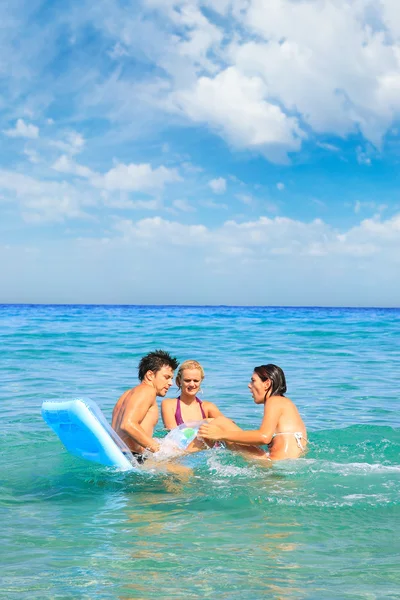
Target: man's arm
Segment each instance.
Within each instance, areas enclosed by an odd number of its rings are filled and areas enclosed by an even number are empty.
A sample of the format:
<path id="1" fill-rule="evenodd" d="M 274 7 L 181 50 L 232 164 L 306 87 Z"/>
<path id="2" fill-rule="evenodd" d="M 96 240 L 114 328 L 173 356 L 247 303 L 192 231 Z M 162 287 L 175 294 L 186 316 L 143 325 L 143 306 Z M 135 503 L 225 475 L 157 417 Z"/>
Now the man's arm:
<path id="1" fill-rule="evenodd" d="M 156 452 L 159 448 L 159 443 L 147 434 L 141 426 L 140 424 L 145 417 L 152 405 L 155 398 L 151 392 L 151 390 L 136 390 L 132 393 L 132 397 L 127 399 L 127 405 L 125 409 L 123 417 L 121 421 L 120 428 L 123 432 L 130 436 L 133 440 L 143 447 L 148 449 L 152 452 Z"/>

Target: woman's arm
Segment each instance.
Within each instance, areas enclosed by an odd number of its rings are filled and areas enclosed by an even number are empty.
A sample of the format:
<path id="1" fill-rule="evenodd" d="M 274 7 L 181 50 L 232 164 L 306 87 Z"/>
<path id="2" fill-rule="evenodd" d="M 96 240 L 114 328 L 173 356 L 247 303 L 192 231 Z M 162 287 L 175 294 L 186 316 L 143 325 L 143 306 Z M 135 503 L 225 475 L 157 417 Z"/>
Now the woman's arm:
<path id="1" fill-rule="evenodd" d="M 175 428 L 177 426 L 175 418 L 175 409 L 174 411 L 176 400 L 174 399 L 164 399 L 161 404 L 161 410 L 163 423 L 165 428 L 170 430 Z"/>
<path id="2" fill-rule="evenodd" d="M 275 432 L 281 413 L 281 409 L 279 397 L 272 397 L 265 403 L 263 420 L 259 429 L 255 430 L 246 431 L 238 429 L 229 429 L 229 425 L 225 425 L 217 420 L 203 425 L 199 431 L 199 436 L 210 439 L 231 442 L 248 445 L 266 445 L 270 443 Z"/>
<path id="3" fill-rule="evenodd" d="M 203 405 L 205 409 L 206 417 L 209 418 L 215 418 L 223 415 L 216 405 L 211 402 L 205 401 L 203 401 Z"/>

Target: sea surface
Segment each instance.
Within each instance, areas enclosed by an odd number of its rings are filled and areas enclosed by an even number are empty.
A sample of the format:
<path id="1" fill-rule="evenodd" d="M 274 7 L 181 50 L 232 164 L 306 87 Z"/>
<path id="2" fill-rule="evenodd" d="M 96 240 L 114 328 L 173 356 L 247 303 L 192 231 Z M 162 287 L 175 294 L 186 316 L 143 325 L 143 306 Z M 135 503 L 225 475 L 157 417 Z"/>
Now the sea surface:
<path id="1" fill-rule="evenodd" d="M 1 360 L 0 365 L 0 599 L 222 599 L 230 600 L 285 599 L 400 599 L 400 309 L 98 306 L 51 306 L 0 305 Z M 288 394 L 296 403 L 306 423 L 310 441 L 307 457 L 262 468 L 224 450 L 210 450 L 184 460 L 183 473 L 154 472 L 122 473 L 70 456 L 40 416 L 42 400 L 83 396 L 96 400 L 109 421 L 113 406 L 121 393 L 137 383 L 137 364 L 142 355 L 155 348 L 167 349 L 181 361 L 192 358 L 203 363 L 206 374 L 201 397 L 212 401 L 244 428 L 257 428 L 263 411 L 253 403 L 247 387 L 254 366 L 271 362 L 281 365 L 287 377 Z M 160 423 L 156 435 L 165 435 Z"/>

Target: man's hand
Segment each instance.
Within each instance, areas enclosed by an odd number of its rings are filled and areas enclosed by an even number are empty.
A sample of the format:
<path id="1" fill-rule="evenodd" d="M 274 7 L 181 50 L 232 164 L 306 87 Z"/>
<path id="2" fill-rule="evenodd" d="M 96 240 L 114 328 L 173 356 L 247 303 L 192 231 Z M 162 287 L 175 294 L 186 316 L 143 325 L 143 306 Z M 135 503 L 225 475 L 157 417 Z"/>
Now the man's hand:
<path id="1" fill-rule="evenodd" d="M 211 440 L 218 441 L 223 439 L 223 432 L 221 428 L 217 425 L 211 422 L 204 424 L 200 427 L 197 436 L 199 438 L 203 438 Z"/>

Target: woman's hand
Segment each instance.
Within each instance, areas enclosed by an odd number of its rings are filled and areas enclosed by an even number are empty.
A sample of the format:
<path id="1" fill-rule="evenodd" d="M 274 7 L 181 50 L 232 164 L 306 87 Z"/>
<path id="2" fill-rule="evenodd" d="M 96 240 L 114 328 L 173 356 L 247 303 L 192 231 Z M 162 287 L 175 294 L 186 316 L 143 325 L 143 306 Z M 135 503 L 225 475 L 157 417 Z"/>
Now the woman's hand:
<path id="1" fill-rule="evenodd" d="M 200 428 L 198 432 L 197 437 L 211 440 L 218 441 L 223 439 L 223 431 L 219 426 L 214 423 L 210 421 L 210 422 L 203 424 Z"/>
<path id="2" fill-rule="evenodd" d="M 152 445 L 146 448 L 146 450 L 150 451 L 152 453 L 156 453 L 160 450 L 160 446 L 161 447 L 159 442 L 157 439 L 153 439 L 152 441 Z"/>

